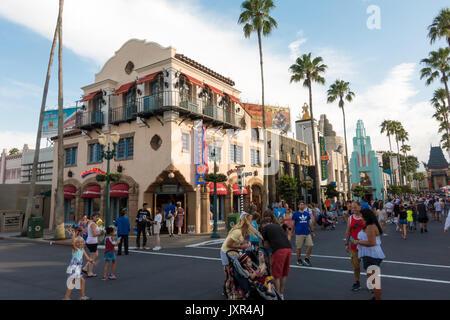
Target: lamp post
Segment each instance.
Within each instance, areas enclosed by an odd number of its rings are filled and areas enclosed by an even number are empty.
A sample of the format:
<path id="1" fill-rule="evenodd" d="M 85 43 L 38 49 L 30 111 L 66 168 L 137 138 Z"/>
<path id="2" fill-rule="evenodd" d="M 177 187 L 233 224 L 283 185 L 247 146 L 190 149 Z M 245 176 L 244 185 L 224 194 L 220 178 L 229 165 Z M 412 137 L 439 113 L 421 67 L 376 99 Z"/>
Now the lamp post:
<path id="1" fill-rule="evenodd" d="M 101 158 L 107 160 L 106 188 L 105 221 L 105 228 L 109 226 L 110 220 L 109 203 L 110 205 L 110 162 L 114 157 L 116 153 L 117 145 L 120 139 L 120 135 L 116 132 L 114 132 L 109 135 L 109 141 L 103 133 L 98 138 L 99 143 L 101 146 Z M 113 150 L 111 150 L 111 142 L 113 145 Z M 108 148 L 105 152 L 105 145 Z"/>
<path id="2" fill-rule="evenodd" d="M 214 221 L 213 228 L 213 232 L 211 236 L 211 238 L 215 238 L 216 239 L 221 237 L 218 233 L 218 226 L 217 222 L 218 218 L 217 209 L 217 181 L 218 180 L 214 179 L 214 188 L 213 209 L 213 217 Z M 217 172 L 217 158 L 216 149 L 221 142 L 222 141 L 218 140 L 213 136 L 209 141 L 213 144 L 212 156 L 214 160 L 214 176 L 216 176 Z"/>

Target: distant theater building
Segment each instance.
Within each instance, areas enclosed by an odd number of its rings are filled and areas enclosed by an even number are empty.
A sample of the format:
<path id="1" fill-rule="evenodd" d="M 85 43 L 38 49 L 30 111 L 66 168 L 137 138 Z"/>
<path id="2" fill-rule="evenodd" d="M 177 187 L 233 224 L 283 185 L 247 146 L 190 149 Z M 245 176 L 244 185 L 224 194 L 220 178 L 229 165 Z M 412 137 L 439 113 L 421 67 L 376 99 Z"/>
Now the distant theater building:
<path id="1" fill-rule="evenodd" d="M 448 185 L 449 183 L 449 165 L 443 153 L 442 148 L 438 146 L 438 147 L 430 147 L 430 153 L 428 162 L 425 166 L 427 174 L 429 187 L 429 191 L 439 191 L 439 189 Z"/>
<path id="2" fill-rule="evenodd" d="M 218 173 L 226 174 L 238 165 L 245 165 L 244 171 L 253 173 L 244 180 L 244 201 L 247 209 L 251 201 L 259 200 L 262 194 L 263 176 L 262 156 L 264 152 L 263 141 L 252 138 L 251 117 L 244 109 L 239 99 L 240 91 L 235 88 L 233 81 L 181 54 L 171 47 L 165 48 L 156 43 L 137 40 L 130 40 L 123 45 L 95 76 L 95 82 L 82 88 L 83 94 L 76 116 L 75 130 L 66 133 L 64 139 L 65 160 L 64 177 L 65 216 L 75 220 L 98 211 L 105 219 L 106 184 L 96 180 L 97 173 L 88 174 L 94 169 L 106 171 L 107 162 L 101 158 L 101 149 L 98 138 L 103 132 L 106 136 L 116 131 L 120 136 L 115 159 L 111 160 L 111 172 L 121 172 L 121 179 L 111 183 L 110 222 L 117 217 L 122 208 L 126 208 L 129 219 L 133 222 L 138 209 L 146 202 L 153 215 L 158 207 L 164 208 L 170 201 L 181 202 L 186 213 L 183 231 L 210 232 L 210 205 L 213 193 L 212 184 L 201 184 L 200 167 L 206 167 L 213 173 L 213 137 L 217 141 L 216 154 Z M 227 215 L 237 210 L 239 192 L 236 173 L 230 173 L 226 182 L 218 184 L 219 206 L 219 220 L 225 220 Z M 54 136 L 54 150 L 53 158 L 56 163 L 59 140 Z M 52 190 L 56 189 L 56 166 L 54 166 Z M 55 211 L 55 197 L 52 191 L 52 218 Z"/>
<path id="3" fill-rule="evenodd" d="M 353 188 L 358 185 L 364 186 L 368 192 L 365 196 L 368 200 L 373 199 L 384 199 L 384 189 L 383 170 L 378 158 L 372 148 L 370 138 L 366 133 L 363 121 L 359 119 L 357 123 L 356 135 L 353 139 L 353 150 L 350 163 L 351 184 Z"/>

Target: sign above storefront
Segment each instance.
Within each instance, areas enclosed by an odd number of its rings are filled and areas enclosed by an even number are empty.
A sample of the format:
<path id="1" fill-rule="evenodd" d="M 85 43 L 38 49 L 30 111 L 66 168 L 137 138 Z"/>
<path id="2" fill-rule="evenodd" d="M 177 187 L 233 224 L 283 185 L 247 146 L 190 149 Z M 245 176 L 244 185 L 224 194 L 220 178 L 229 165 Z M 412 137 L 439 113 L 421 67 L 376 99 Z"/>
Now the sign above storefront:
<path id="1" fill-rule="evenodd" d="M 87 176 L 93 174 L 100 174 L 104 175 L 107 173 L 97 168 L 95 168 L 84 172 L 81 174 L 81 178 L 83 178 L 83 179 Z"/>

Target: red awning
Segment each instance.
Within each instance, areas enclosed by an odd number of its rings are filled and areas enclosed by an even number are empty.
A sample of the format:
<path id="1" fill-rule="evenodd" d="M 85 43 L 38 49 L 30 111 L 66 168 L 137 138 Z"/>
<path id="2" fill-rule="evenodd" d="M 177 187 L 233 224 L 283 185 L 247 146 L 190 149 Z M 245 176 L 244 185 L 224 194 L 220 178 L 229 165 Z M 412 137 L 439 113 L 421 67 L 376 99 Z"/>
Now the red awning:
<path id="1" fill-rule="evenodd" d="M 142 78 L 137 81 L 137 84 L 141 84 L 146 82 L 150 82 L 154 80 L 156 77 L 156 76 L 160 74 L 162 72 L 157 72 L 146 76 Z"/>
<path id="2" fill-rule="evenodd" d="M 94 99 L 94 97 L 98 94 L 102 92 L 103 91 L 99 90 L 98 91 L 91 93 L 83 97 L 84 98 L 80 101 L 83 102 L 88 101 Z"/>
<path id="3" fill-rule="evenodd" d="M 110 195 L 110 197 L 121 198 L 128 198 L 129 194 L 129 185 L 124 183 L 120 183 L 115 185 L 111 188 Z"/>
<path id="4" fill-rule="evenodd" d="M 191 83 L 196 85 L 202 88 L 204 88 L 204 86 L 202 82 L 186 74 L 182 73 L 182 75 L 184 75 Z"/>
<path id="5" fill-rule="evenodd" d="M 123 85 L 118 89 L 115 91 L 114 95 L 117 95 L 125 93 L 129 91 L 131 87 L 136 83 L 134 81 Z"/>
<path id="6" fill-rule="evenodd" d="M 242 102 L 237 98 L 232 95 L 228 94 L 227 94 L 233 102 L 237 103 L 238 104 L 242 104 Z"/>
<path id="7" fill-rule="evenodd" d="M 216 183 L 217 191 L 217 195 L 221 196 L 223 195 L 227 195 L 227 190 L 225 186 L 221 183 Z M 208 186 L 210 190 L 210 195 L 214 195 L 214 184 L 215 183 L 211 182 L 210 183 Z"/>
<path id="8" fill-rule="evenodd" d="M 65 186 L 64 189 L 64 199 L 75 199 L 76 197 L 76 187 L 72 186 Z"/>
<path id="9" fill-rule="evenodd" d="M 224 93 L 218 89 L 210 85 L 206 85 L 211 89 L 211 91 L 214 93 L 219 95 L 223 97 L 224 95 Z"/>
<path id="10" fill-rule="evenodd" d="M 89 186 L 83 191 L 82 196 L 84 198 L 100 198 L 101 196 L 101 189 L 99 185 L 92 185 L 90 186 Z"/>
<path id="11" fill-rule="evenodd" d="M 236 195 L 240 195 L 240 191 L 238 185 L 239 184 L 233 184 L 232 189 L 233 187 L 233 194 Z M 247 195 L 248 193 L 247 189 L 245 187 L 241 190 L 243 191 L 243 195 Z"/>

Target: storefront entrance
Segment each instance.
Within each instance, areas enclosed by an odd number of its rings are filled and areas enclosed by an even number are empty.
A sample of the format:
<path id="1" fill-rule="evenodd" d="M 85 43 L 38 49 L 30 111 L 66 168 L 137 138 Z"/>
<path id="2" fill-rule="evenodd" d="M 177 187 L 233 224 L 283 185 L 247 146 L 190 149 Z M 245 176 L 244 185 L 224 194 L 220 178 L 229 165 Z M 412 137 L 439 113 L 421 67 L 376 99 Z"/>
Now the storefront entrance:
<path id="1" fill-rule="evenodd" d="M 186 225 L 188 220 L 187 199 L 186 194 L 181 186 L 176 186 L 176 192 L 165 192 L 162 190 L 166 190 L 169 188 L 166 186 L 161 186 L 161 188 L 156 188 L 158 192 L 154 192 L 153 197 L 154 197 L 152 215 L 154 218 L 157 209 L 160 209 L 164 220 L 165 214 L 164 208 L 168 205 L 170 201 L 176 206 L 177 202 L 181 202 L 181 205 L 185 212 L 184 220 L 183 222 L 182 233 L 186 233 L 187 227 Z M 164 222 L 161 227 L 161 233 L 168 233 L 168 230 Z M 174 233 L 178 232 L 178 230 L 175 226 Z"/>

